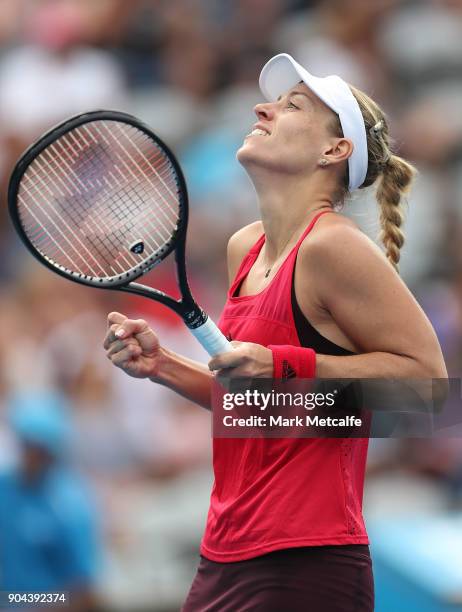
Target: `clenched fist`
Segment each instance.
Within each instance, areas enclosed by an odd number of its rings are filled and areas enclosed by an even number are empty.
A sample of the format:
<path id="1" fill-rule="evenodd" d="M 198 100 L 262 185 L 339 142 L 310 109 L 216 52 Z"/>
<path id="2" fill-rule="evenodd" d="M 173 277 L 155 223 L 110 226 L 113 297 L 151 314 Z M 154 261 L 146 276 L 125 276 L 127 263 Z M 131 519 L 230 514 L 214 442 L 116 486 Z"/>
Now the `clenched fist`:
<path id="1" fill-rule="evenodd" d="M 107 356 L 115 366 L 119 367 L 129 375 L 136 378 L 156 377 L 158 372 L 161 353 L 161 347 L 157 336 L 144 320 L 140 319 L 136 320 L 129 319 L 121 313 L 113 312 L 108 315 L 108 330 L 104 340 L 104 346 Z"/>

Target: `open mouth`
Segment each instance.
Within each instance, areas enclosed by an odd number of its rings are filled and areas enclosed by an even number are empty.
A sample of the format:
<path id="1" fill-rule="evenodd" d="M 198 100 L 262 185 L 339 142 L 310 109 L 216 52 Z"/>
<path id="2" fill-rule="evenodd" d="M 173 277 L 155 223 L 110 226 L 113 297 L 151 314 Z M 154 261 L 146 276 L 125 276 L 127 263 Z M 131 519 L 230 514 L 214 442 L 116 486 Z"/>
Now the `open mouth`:
<path id="1" fill-rule="evenodd" d="M 255 128 L 252 132 L 247 135 L 246 138 L 252 136 L 269 136 L 270 134 L 264 130 L 259 128 Z"/>

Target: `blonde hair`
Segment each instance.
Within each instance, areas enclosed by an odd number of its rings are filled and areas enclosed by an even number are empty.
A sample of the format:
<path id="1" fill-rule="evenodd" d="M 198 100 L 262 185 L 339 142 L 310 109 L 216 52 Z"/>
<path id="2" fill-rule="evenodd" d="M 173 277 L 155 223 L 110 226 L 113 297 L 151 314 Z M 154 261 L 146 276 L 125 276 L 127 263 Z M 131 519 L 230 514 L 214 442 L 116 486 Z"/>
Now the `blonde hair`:
<path id="1" fill-rule="evenodd" d="M 385 248 L 387 258 L 397 271 L 400 258 L 400 250 L 404 243 L 405 237 L 401 228 L 404 220 L 404 211 L 403 202 L 405 194 L 409 192 L 413 180 L 418 170 L 411 164 L 391 151 L 391 142 L 387 118 L 383 110 L 368 96 L 363 92 L 349 85 L 352 92 L 358 103 L 364 119 L 366 129 L 368 152 L 368 168 L 365 180 L 360 189 L 368 187 L 378 181 L 376 193 L 376 197 L 380 211 L 380 239 Z M 346 173 L 339 196 L 342 202 L 348 194 L 349 175 L 347 167 Z M 343 137 L 343 133 L 338 116 L 334 115 L 334 122 L 331 127 L 337 136 Z"/>

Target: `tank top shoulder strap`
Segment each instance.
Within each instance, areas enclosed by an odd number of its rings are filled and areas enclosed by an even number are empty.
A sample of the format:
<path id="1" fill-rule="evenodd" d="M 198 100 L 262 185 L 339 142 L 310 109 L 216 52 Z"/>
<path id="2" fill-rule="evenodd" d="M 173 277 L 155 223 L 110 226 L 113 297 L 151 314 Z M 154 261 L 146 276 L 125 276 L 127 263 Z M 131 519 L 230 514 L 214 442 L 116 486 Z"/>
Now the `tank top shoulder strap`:
<path id="1" fill-rule="evenodd" d="M 295 246 L 293 252 L 297 253 L 301 245 L 307 236 L 311 231 L 318 220 L 322 216 L 334 212 L 333 210 L 324 210 L 315 215 L 305 230 L 302 234 L 299 240 Z"/>
<path id="2" fill-rule="evenodd" d="M 299 250 L 302 243 L 312 230 L 319 218 L 324 215 L 331 212 L 331 210 L 325 210 L 316 214 L 302 234 L 282 265 L 269 287 L 267 296 L 279 305 L 278 315 L 280 319 L 286 321 L 293 320 L 292 314 L 291 297 L 291 289 L 293 281 L 295 267 Z"/>
<path id="3" fill-rule="evenodd" d="M 289 254 L 286 259 L 282 266 L 286 271 L 283 276 L 288 282 L 292 283 L 293 272 L 297 258 L 299 249 L 303 242 L 312 230 L 317 222 L 323 215 L 328 214 L 335 211 L 329 210 L 325 210 L 316 214 L 310 222 L 300 237 L 298 241 Z"/>
<path id="4" fill-rule="evenodd" d="M 252 267 L 265 241 L 265 234 L 262 234 L 244 257 L 240 265 L 233 281 L 229 289 L 228 295 L 234 295 L 237 288 L 248 273 Z M 331 210 L 320 211 L 317 215 L 315 215 L 284 262 L 282 267 L 293 265 L 294 262 L 299 249 L 303 241 L 310 232 L 319 218 L 323 215 L 332 212 Z"/>
<path id="5" fill-rule="evenodd" d="M 243 258 L 233 281 L 229 289 L 229 295 L 233 295 L 237 287 L 238 287 L 242 280 L 248 273 L 252 267 L 264 243 L 265 239 L 265 234 L 262 234 L 257 240 L 246 255 Z"/>

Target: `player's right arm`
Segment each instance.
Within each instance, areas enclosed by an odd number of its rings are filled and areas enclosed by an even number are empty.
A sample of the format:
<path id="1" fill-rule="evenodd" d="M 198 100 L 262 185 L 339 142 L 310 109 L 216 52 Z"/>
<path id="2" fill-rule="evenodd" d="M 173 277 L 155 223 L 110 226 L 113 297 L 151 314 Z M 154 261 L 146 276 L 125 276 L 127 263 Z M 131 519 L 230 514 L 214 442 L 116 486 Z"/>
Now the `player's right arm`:
<path id="1" fill-rule="evenodd" d="M 141 319 L 128 319 L 124 314 L 113 312 L 108 315 L 108 328 L 104 341 L 107 356 L 115 366 L 120 368 L 129 375 L 136 378 L 148 378 L 154 382 L 164 385 L 189 400 L 194 402 L 207 409 L 211 408 L 211 393 L 212 375 L 207 366 L 182 356 L 161 346 L 158 337 L 145 320 Z"/>
<path id="2" fill-rule="evenodd" d="M 133 320 L 120 313 L 113 312 L 108 315 L 108 327 L 104 343 L 107 356 L 115 366 L 119 367 L 129 375 L 136 378 L 148 378 L 171 389 L 180 395 L 207 409 L 211 409 L 211 388 L 213 376 L 206 365 L 178 354 L 160 345 L 158 337 L 143 319 Z M 241 229 L 231 237 L 228 247 L 228 268 L 231 282 L 234 277 L 242 259 L 262 232 L 261 223 L 255 223 Z"/>

